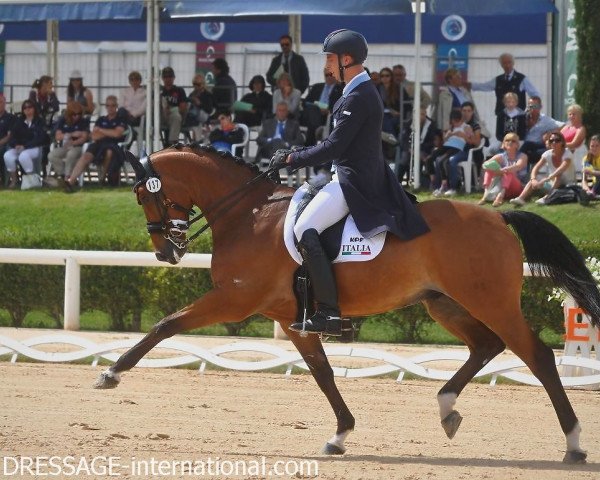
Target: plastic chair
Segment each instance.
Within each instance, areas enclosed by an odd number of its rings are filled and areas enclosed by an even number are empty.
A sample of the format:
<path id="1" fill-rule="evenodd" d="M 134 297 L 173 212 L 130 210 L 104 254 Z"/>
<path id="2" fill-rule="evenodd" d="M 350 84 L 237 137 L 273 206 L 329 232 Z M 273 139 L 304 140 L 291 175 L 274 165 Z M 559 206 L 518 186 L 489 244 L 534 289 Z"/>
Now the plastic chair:
<path id="1" fill-rule="evenodd" d="M 237 148 L 241 148 L 245 149 L 242 151 L 244 151 L 248 150 L 246 148 L 249 142 L 250 133 L 249 128 L 246 124 L 240 123 L 235 124 L 244 131 L 244 137 L 242 142 L 234 144 L 232 144 L 231 149 L 232 154 L 236 155 L 235 154 Z"/>
<path id="2" fill-rule="evenodd" d="M 485 142 L 485 137 L 482 137 L 479 145 L 469 150 L 468 153 L 467 160 L 458 164 L 458 166 L 462 168 L 463 172 L 465 190 L 467 194 L 470 194 L 472 190 L 472 186 L 478 184 L 477 172 L 473 165 L 473 155 L 475 151 L 480 151 L 484 148 Z"/>

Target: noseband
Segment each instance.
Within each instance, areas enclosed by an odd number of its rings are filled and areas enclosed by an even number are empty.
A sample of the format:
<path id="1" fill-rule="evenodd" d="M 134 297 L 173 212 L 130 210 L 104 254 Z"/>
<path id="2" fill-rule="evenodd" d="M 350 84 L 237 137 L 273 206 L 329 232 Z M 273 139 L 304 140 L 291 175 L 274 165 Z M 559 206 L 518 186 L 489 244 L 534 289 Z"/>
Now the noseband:
<path id="1" fill-rule="evenodd" d="M 133 190 L 137 195 L 137 190 L 141 185 L 145 185 L 146 190 L 152 194 L 155 203 L 161 215 L 161 220 L 157 222 L 147 222 L 147 230 L 149 234 L 158 233 L 180 250 L 184 249 L 201 234 L 213 225 L 208 222 L 188 238 L 184 238 L 192 224 L 205 217 L 205 213 L 223 213 L 236 204 L 238 199 L 245 194 L 250 185 L 263 178 L 268 177 L 278 170 L 278 167 L 272 167 L 256 176 L 237 189 L 215 202 L 204 211 L 198 214 L 191 208 L 187 208 L 169 199 L 163 191 L 160 176 L 153 167 L 150 157 L 139 160 L 145 171 L 145 176 L 134 185 Z M 168 214 L 168 209 L 173 209 L 185 213 L 189 220 L 171 219 Z"/>

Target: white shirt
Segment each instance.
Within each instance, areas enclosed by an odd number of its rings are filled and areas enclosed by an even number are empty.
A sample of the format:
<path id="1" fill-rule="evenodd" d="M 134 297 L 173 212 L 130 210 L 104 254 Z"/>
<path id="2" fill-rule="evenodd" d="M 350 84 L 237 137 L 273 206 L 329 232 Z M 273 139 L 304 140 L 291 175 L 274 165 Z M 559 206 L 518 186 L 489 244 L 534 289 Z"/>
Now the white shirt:
<path id="1" fill-rule="evenodd" d="M 132 116 L 137 117 L 145 114 L 146 110 L 146 89 L 140 86 L 136 91 L 132 87 L 128 87 L 120 91 L 119 106 L 125 108 Z"/>

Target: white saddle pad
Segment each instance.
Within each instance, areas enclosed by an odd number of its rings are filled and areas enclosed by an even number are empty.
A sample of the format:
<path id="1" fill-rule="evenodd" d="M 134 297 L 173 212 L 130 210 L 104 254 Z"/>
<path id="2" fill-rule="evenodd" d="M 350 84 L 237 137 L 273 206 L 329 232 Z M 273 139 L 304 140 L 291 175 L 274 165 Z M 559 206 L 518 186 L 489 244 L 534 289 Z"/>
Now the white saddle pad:
<path id="1" fill-rule="evenodd" d="M 372 260 L 380 253 L 383 248 L 387 232 L 380 233 L 369 239 L 363 238 L 357 228 L 352 216 L 349 215 L 346 220 L 342 235 L 340 250 L 333 263 L 364 261 Z M 295 245 L 293 229 L 297 214 L 297 209 L 301 200 L 308 191 L 309 187 L 309 183 L 304 183 L 295 193 L 292 198 L 286 216 L 284 226 L 284 241 L 290 255 L 298 264 L 302 264 L 302 258 Z"/>

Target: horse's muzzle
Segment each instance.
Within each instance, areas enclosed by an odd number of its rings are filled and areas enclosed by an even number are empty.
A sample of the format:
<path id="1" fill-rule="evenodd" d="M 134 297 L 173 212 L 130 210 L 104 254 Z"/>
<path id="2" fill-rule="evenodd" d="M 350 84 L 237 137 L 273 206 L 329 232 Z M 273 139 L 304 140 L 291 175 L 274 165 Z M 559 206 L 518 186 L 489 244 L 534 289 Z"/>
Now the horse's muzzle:
<path id="1" fill-rule="evenodd" d="M 173 265 L 175 265 L 179 263 L 181 259 L 181 257 L 175 250 L 171 250 L 171 255 L 167 255 L 162 252 L 155 252 L 155 253 L 157 260 L 164 262 L 167 262 Z"/>

